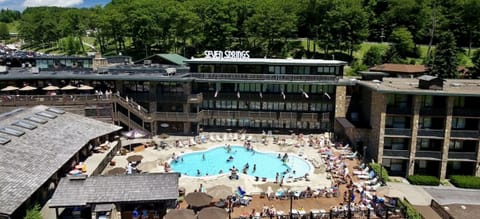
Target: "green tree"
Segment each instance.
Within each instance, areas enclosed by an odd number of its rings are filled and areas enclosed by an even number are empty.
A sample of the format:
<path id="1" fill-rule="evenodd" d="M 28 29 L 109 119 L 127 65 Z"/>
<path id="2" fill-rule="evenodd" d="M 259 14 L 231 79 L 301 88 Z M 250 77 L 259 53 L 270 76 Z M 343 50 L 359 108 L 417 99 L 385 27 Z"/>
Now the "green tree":
<path id="1" fill-rule="evenodd" d="M 457 73 L 458 62 L 458 58 L 456 48 L 455 38 L 452 33 L 447 31 L 442 33 L 439 37 L 439 41 L 436 47 L 434 55 L 434 60 L 432 61 L 431 72 L 432 75 L 436 75 L 441 78 L 457 78 L 458 72 Z"/>
<path id="2" fill-rule="evenodd" d="M 9 31 L 8 27 L 6 23 L 0 22 L 0 40 L 8 40 L 10 37 Z"/>
<path id="3" fill-rule="evenodd" d="M 480 50 L 476 50 L 473 54 L 472 60 L 473 66 L 471 69 L 471 78 L 476 79 L 478 79 L 480 75 Z"/>
<path id="4" fill-rule="evenodd" d="M 369 49 L 365 54 L 363 58 L 363 64 L 370 67 L 373 66 L 377 65 L 382 63 L 382 60 L 385 53 L 385 51 L 383 47 L 376 45 L 374 45 L 369 48 Z"/>
<path id="5" fill-rule="evenodd" d="M 463 9 L 461 14 L 462 20 L 461 24 L 463 24 L 465 31 L 463 31 L 467 34 L 468 50 L 468 55 L 470 55 L 473 43 L 479 41 L 480 33 L 479 28 L 480 30 L 480 1 L 476 0 L 466 0 L 461 2 L 463 2 Z"/>
<path id="6" fill-rule="evenodd" d="M 381 62 L 386 63 L 391 63 L 400 64 L 405 62 L 399 55 L 395 47 L 394 46 L 390 46 L 385 53 L 385 54 L 382 59 L 383 61 Z"/>
<path id="7" fill-rule="evenodd" d="M 429 0 L 389 0 L 387 11 L 384 13 L 384 17 L 388 29 L 392 30 L 396 27 L 405 27 L 412 33 L 414 33 L 414 40 L 417 42 L 424 38 L 428 34 L 427 26 L 430 16 L 430 11 L 428 7 Z"/>
<path id="8" fill-rule="evenodd" d="M 26 217 L 25 215 L 24 219 L 42 219 L 42 217 L 40 211 L 40 206 L 37 204 L 34 205 L 34 206 L 28 209 L 27 208 Z"/>
<path id="9" fill-rule="evenodd" d="M 415 48 L 415 46 L 412 35 L 408 29 L 404 27 L 400 27 L 394 29 L 390 37 L 390 42 L 394 44 L 393 45 L 398 53 L 400 57 L 405 58 L 408 56 L 412 55 Z"/>

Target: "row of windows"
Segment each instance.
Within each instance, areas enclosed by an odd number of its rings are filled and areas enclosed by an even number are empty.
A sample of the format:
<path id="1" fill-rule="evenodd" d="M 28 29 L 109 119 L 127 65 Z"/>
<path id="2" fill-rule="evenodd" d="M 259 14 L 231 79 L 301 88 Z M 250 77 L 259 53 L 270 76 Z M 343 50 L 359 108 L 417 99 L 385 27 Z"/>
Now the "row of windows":
<path id="1" fill-rule="evenodd" d="M 410 139 L 406 138 L 394 138 L 386 137 L 384 140 L 384 149 L 399 150 L 409 150 Z M 453 140 L 449 140 L 449 151 L 469 151 L 474 152 L 477 147 L 478 141 Z M 443 147 L 443 141 L 439 140 L 423 139 L 417 139 L 417 148 L 420 149 L 426 150 L 430 149 L 435 148 L 440 149 Z M 440 148 L 437 146 L 441 146 Z"/>
<path id="2" fill-rule="evenodd" d="M 321 66 L 317 67 L 307 66 L 288 66 L 272 65 L 268 67 L 268 74 L 301 74 L 305 75 L 316 74 L 321 74 L 332 75 L 339 74 L 340 68 L 335 66 Z M 198 65 L 198 71 L 201 73 L 210 73 L 214 72 L 221 73 L 246 73 L 253 74 L 262 73 L 262 67 L 257 65 L 250 66 L 224 65 Z"/>
<path id="3" fill-rule="evenodd" d="M 329 93 L 334 93 L 335 86 L 329 85 L 317 85 L 295 84 L 289 84 L 285 85 L 281 84 L 270 84 L 248 83 L 241 83 L 236 85 L 235 91 L 246 92 L 279 92 L 283 91 L 287 93 L 298 93 L 302 91 L 302 90 L 307 93 L 316 94 L 322 94 L 326 92 Z"/>
<path id="4" fill-rule="evenodd" d="M 387 104 L 391 106 L 396 106 L 401 108 L 405 108 L 409 106 L 410 106 L 411 100 L 411 96 L 402 94 L 391 94 L 387 95 Z M 446 101 L 445 97 L 434 96 L 428 95 L 423 95 L 425 96 L 420 96 L 420 105 L 423 107 L 431 107 L 437 105 L 442 106 L 442 105 L 446 106 Z M 454 97 L 454 102 L 453 107 L 458 108 L 465 107 L 465 99 L 467 99 L 463 96 L 458 96 L 460 97 Z M 434 103 L 437 102 L 437 104 Z"/>
<path id="5" fill-rule="evenodd" d="M 78 68 L 92 68 L 92 60 L 78 60 L 64 59 L 60 59 L 58 60 L 38 60 L 37 59 L 36 64 L 39 69 L 45 69 L 59 67 Z"/>
<path id="6" fill-rule="evenodd" d="M 291 111 L 314 112 L 324 112 L 333 111 L 334 107 L 332 103 L 306 103 L 284 102 L 271 102 L 249 101 L 225 100 L 207 100 L 202 102 L 202 109 L 230 109 L 235 110 L 239 109 L 244 110 L 256 110 L 279 111 Z"/>
<path id="7" fill-rule="evenodd" d="M 227 127 L 240 127 L 263 128 L 273 128 L 290 129 L 288 128 L 295 129 L 313 129 L 330 130 L 330 123 L 326 122 L 312 122 L 292 121 L 270 120 L 261 120 L 239 119 L 203 119 L 202 123 L 204 126 Z"/>
<path id="8" fill-rule="evenodd" d="M 443 127 L 444 120 L 442 118 L 422 117 L 424 116 L 420 117 L 418 121 L 419 126 L 419 129 L 442 129 Z M 410 121 L 409 117 L 391 116 L 387 116 L 386 118 L 386 122 L 385 127 L 388 128 L 410 128 Z M 454 129 L 466 129 L 466 123 L 467 119 L 465 118 L 461 118 L 455 117 L 453 118 L 452 119 L 451 128 Z"/>

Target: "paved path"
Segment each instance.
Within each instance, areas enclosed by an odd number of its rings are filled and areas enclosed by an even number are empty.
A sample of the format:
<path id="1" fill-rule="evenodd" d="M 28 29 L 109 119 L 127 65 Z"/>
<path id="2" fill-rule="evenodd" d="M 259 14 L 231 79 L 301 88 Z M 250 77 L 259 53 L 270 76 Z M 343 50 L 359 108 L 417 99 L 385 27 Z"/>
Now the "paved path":
<path id="1" fill-rule="evenodd" d="M 424 190 L 427 192 L 441 205 L 456 204 L 480 205 L 480 190 L 468 189 L 464 189 L 447 186 L 431 187 L 424 186 Z"/>
<path id="2" fill-rule="evenodd" d="M 426 192 L 422 186 L 417 186 L 406 183 L 396 182 L 388 182 L 388 186 L 390 186 L 395 189 L 403 193 L 404 197 L 413 205 L 424 206 L 429 206 L 433 198 L 427 191 Z"/>

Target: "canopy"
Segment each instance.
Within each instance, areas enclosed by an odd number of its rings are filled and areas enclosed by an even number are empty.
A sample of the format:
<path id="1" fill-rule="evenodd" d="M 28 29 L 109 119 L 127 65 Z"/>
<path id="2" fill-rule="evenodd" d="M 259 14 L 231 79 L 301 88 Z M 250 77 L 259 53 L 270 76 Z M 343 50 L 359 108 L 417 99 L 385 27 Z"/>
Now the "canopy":
<path id="1" fill-rule="evenodd" d="M 50 91 L 59 90 L 60 88 L 59 87 L 50 85 L 51 86 L 44 87 L 43 90 Z"/>
<path id="2" fill-rule="evenodd" d="M 227 213 L 225 209 L 216 207 L 209 207 L 202 209 L 198 214 L 198 219 L 226 219 L 227 217 Z"/>
<path id="3" fill-rule="evenodd" d="M 216 198 L 220 199 L 224 199 L 233 194 L 233 188 L 225 185 L 218 185 L 207 189 L 207 193 L 213 197 Z"/>
<path id="4" fill-rule="evenodd" d="M 149 134 L 148 133 L 142 130 L 136 129 L 135 129 L 125 132 L 122 133 L 124 136 L 130 139 L 141 138 L 145 137 Z"/>
<path id="5" fill-rule="evenodd" d="M 186 201 L 190 206 L 195 207 L 200 207 L 209 205 L 213 198 L 213 197 L 203 192 L 192 192 L 188 194 L 187 194 L 185 198 Z"/>
<path id="6" fill-rule="evenodd" d="M 115 175 L 124 174 L 126 173 L 126 169 L 122 167 L 118 167 L 114 168 L 110 170 L 105 174 L 107 175 Z"/>
<path id="7" fill-rule="evenodd" d="M 63 87 L 62 86 L 61 90 L 74 90 L 78 88 L 76 87 L 71 85 L 67 85 Z"/>
<path id="8" fill-rule="evenodd" d="M 13 86 L 8 86 L 0 90 L 3 91 L 12 91 L 17 90 L 20 88 Z"/>
<path id="9" fill-rule="evenodd" d="M 90 86 L 86 85 L 82 85 L 76 89 L 81 90 L 93 90 L 94 88 Z"/>
<path id="10" fill-rule="evenodd" d="M 132 162 L 138 162 L 142 160 L 143 158 L 143 156 L 141 155 L 133 155 L 128 157 L 127 156 L 127 161 Z"/>
<path id="11" fill-rule="evenodd" d="M 30 91 L 35 90 L 38 88 L 31 86 L 26 86 L 19 89 L 21 91 Z"/>
<path id="12" fill-rule="evenodd" d="M 171 209 L 164 217 L 164 219 L 195 219 L 196 217 L 194 211 L 191 209 Z"/>

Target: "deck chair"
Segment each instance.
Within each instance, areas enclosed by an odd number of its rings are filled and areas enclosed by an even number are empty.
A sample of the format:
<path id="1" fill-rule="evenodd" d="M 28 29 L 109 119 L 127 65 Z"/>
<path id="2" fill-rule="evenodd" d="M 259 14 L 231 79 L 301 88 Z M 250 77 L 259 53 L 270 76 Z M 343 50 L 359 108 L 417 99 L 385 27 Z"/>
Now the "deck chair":
<path id="1" fill-rule="evenodd" d="M 355 158 L 356 158 L 356 157 L 358 153 L 357 151 L 352 154 L 346 155 L 345 155 L 342 157 L 352 160 Z"/>
<path id="2" fill-rule="evenodd" d="M 237 141 L 238 139 L 238 133 L 234 133 L 233 136 L 232 140 L 233 138 L 233 141 Z"/>

